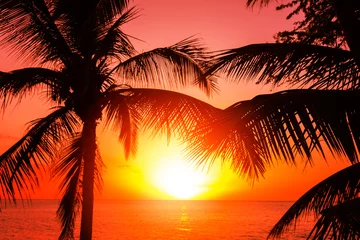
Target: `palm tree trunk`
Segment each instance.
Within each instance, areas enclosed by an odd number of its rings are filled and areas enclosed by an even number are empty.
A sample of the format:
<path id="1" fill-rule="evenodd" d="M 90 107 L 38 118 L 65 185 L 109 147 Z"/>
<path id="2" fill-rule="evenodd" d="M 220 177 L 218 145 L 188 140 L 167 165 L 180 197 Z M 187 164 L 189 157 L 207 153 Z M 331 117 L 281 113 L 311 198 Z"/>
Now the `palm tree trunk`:
<path id="1" fill-rule="evenodd" d="M 360 68 L 360 22 L 357 17 L 355 13 L 353 4 L 355 0 L 333 0 L 333 5 L 337 15 L 338 20 L 342 28 L 348 45 L 350 49 L 359 68 Z"/>
<path id="2" fill-rule="evenodd" d="M 83 185 L 83 195 L 82 210 L 81 219 L 80 240 L 91 240 L 92 238 L 93 209 L 94 203 L 94 173 L 95 165 L 96 143 L 96 118 L 91 118 L 84 122 L 83 133 L 86 149 L 84 153 Z"/>

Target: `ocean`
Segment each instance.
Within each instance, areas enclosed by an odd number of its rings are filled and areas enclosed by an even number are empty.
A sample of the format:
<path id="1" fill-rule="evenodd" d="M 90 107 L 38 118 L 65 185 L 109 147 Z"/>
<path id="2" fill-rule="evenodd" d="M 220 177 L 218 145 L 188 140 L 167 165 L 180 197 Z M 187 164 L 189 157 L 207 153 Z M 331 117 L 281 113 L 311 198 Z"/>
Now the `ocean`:
<path id="1" fill-rule="evenodd" d="M 285 211 L 291 206 L 292 202 L 268 202 L 226 201 L 109 201 L 95 201 L 93 239 L 108 240 L 126 239 L 131 240 L 226 240 L 242 239 L 247 240 L 265 240 L 270 229 L 280 218 Z M 0 240 L 14 239 L 25 240 L 29 239 L 44 240 L 58 239 L 60 227 L 56 217 L 56 211 L 58 204 L 58 200 L 33 200 L 31 206 L 19 203 L 16 207 L 9 205 L 0 212 Z M 296 231 L 292 230 L 281 239 L 305 239 L 314 223 L 314 219 L 310 220 L 304 220 L 297 225 Z M 76 237 L 80 234 L 77 228 Z"/>

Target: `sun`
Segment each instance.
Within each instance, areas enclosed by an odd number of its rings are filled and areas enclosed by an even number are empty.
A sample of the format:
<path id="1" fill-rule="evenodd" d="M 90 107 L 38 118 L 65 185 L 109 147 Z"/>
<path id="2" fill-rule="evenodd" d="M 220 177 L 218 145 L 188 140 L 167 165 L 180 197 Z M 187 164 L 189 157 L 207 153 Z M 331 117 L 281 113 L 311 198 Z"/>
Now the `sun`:
<path id="1" fill-rule="evenodd" d="M 153 184 L 158 188 L 177 199 L 191 199 L 204 192 L 209 188 L 205 187 L 209 177 L 205 172 L 199 171 L 190 166 L 187 166 L 184 161 L 179 157 L 172 157 L 172 159 L 168 159 L 163 161 L 160 161 L 156 168 L 153 172 Z"/>

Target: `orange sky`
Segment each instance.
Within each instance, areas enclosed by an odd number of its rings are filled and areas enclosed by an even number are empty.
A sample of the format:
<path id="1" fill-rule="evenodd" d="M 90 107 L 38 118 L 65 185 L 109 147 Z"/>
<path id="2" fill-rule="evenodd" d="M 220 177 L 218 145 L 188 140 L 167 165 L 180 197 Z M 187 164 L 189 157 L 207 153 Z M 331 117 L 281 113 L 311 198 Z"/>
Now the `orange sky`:
<path id="1" fill-rule="evenodd" d="M 146 43 L 136 42 L 139 51 L 164 46 L 168 46 L 187 37 L 194 35 L 203 38 L 207 46 L 212 50 L 217 50 L 243 46 L 250 43 L 269 42 L 274 41 L 272 37 L 277 31 L 291 28 L 291 22 L 285 20 L 286 13 L 274 12 L 274 6 L 260 10 L 250 10 L 245 8 L 245 1 L 235 0 L 225 0 L 221 1 L 209 0 L 185 0 L 181 1 L 155 0 L 134 0 L 135 4 L 142 9 L 142 16 L 128 24 L 123 30 L 129 34 L 146 41 Z M 140 150 L 136 158 L 125 162 L 116 139 L 116 134 L 99 129 L 100 147 L 107 167 L 104 173 L 105 186 L 100 198 L 121 199 L 172 199 L 157 184 L 155 175 L 159 175 L 159 169 L 170 161 L 178 163 L 181 158 L 181 148 L 174 139 L 168 147 L 165 139 L 150 139 L 146 137 L 141 138 L 139 146 Z M 303 165 L 299 164 L 298 168 L 279 165 L 267 172 L 264 179 L 260 179 L 253 187 L 249 186 L 245 180 L 239 178 L 226 167 L 222 171 L 218 162 L 203 182 L 205 192 L 199 195 L 197 199 L 268 200 L 294 200 L 316 183 L 325 177 L 346 166 L 342 160 L 335 161 L 330 159 L 327 165 L 324 161 L 318 159 L 315 168 L 303 169 Z M 25 129 L 24 124 L 34 118 L 43 116 L 47 107 L 35 96 L 27 99 L 15 109 L 9 108 L 0 120 L 0 151 L 4 151 L 22 135 Z M 238 101 L 251 98 L 258 94 L 269 92 L 269 87 L 257 86 L 253 84 L 230 84 L 221 79 L 221 93 L 208 100 L 204 95 L 195 90 L 184 90 L 183 92 L 194 96 L 222 108 Z M 0 50 L 0 71 L 6 71 L 28 65 L 8 58 L 6 53 Z M 58 198 L 59 196 L 52 186 L 45 183 L 43 187 L 35 193 L 34 198 Z M 48 176 L 44 175 L 44 181 L 48 181 Z"/>

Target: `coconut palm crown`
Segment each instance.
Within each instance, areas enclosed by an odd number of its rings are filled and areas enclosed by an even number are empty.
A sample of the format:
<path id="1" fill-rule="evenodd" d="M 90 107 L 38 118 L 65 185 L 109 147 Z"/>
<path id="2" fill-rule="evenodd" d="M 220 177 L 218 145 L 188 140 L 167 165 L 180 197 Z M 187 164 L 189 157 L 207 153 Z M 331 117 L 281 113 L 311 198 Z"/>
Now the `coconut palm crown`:
<path id="1" fill-rule="evenodd" d="M 305 16 L 305 20 L 297 22 L 298 26 L 293 32 L 283 32 L 279 34 L 276 43 L 253 44 L 235 49 L 220 51 L 208 71 L 209 74 L 216 74 L 236 82 L 254 80 L 259 84 L 288 85 L 293 89 L 276 93 L 257 96 L 251 100 L 239 102 L 218 113 L 212 120 L 194 130 L 192 135 L 188 137 L 191 142 L 188 146 L 189 156 L 198 164 L 212 164 L 217 157 L 230 162 L 232 168 L 241 175 L 246 175 L 251 181 L 263 175 L 267 167 L 271 166 L 277 160 L 296 165 L 299 158 L 305 159 L 308 165 L 314 165 L 314 153 L 325 158 L 327 150 L 334 156 L 346 157 L 352 165 L 316 185 L 296 201 L 270 232 L 269 238 L 278 238 L 304 216 L 314 213 L 320 217 L 309 235 L 308 239 L 360 239 L 360 208 L 359 201 L 360 183 L 359 160 L 360 138 L 360 60 L 360 34 L 359 5 L 357 1 L 320 0 L 322 1 L 296 0 L 283 2 L 278 9 L 294 8 L 289 17 L 302 12 Z M 271 0 L 248 0 L 248 6 L 267 5 Z M 335 36 L 328 32 L 341 34 Z"/>
<path id="2" fill-rule="evenodd" d="M 132 44 L 129 36 L 122 31 L 122 25 L 137 17 L 138 9 L 129 6 L 129 0 L 1 0 L 0 5 L 0 42 L 2 47 L 10 51 L 21 60 L 31 62 L 36 66 L 0 73 L 0 96 L 3 101 L 2 107 L 6 108 L 14 99 L 21 101 L 26 95 L 43 91 L 53 106 L 50 115 L 30 122 L 27 132 L 21 139 L 0 156 L 0 178 L 1 198 L 15 202 L 18 197 L 27 198 L 39 183 L 38 176 L 39 172 L 51 166 L 55 178 L 59 180 L 62 197 L 57 213 L 62 225 L 62 229 L 59 239 L 74 238 L 74 223 L 78 213 L 81 209 L 81 222 L 80 239 L 87 240 L 92 238 L 94 188 L 100 189 L 102 184 L 101 170 L 104 165 L 99 150 L 96 135 L 97 124 L 103 119 L 106 125 L 118 131 L 126 158 L 136 153 L 140 128 L 169 133 L 176 130 L 192 129 L 203 116 L 211 115 L 215 109 L 206 104 L 195 99 L 178 93 L 149 87 L 173 89 L 194 84 L 209 95 L 216 89 L 215 82 L 205 77 L 202 70 L 205 66 L 207 55 L 198 40 L 189 38 L 169 47 L 159 48 L 146 52 L 138 53 Z"/>

